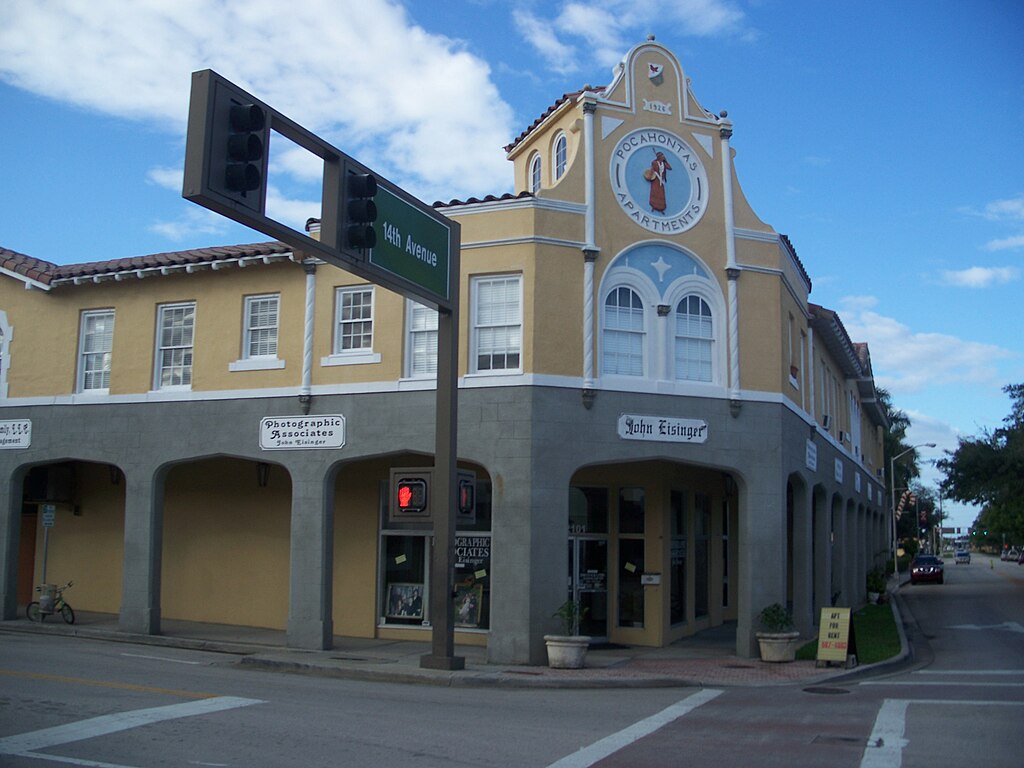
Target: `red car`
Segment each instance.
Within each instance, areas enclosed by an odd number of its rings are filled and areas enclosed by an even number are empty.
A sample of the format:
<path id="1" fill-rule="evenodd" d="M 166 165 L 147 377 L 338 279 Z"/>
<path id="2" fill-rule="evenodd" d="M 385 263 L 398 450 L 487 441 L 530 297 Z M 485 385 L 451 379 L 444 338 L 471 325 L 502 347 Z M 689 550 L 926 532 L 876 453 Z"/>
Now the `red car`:
<path id="1" fill-rule="evenodd" d="M 944 575 L 943 562 L 937 557 L 933 555 L 918 555 L 913 560 L 911 564 L 911 585 L 926 582 L 932 582 L 940 584 L 944 584 Z"/>

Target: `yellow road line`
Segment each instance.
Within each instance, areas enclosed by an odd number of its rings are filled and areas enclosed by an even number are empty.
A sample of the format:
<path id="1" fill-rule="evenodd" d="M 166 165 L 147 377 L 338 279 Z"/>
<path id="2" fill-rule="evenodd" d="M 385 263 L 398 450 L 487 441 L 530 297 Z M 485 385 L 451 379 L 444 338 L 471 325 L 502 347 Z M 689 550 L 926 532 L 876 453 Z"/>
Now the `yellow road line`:
<path id="1" fill-rule="evenodd" d="M 196 692 L 162 688 L 158 687 L 72 677 L 40 673 L 34 673 L 0 669 L 0 677 L 7 677 L 101 687 L 149 693 L 161 694 L 193 699 L 204 699 L 217 698 L 219 694 Z"/>

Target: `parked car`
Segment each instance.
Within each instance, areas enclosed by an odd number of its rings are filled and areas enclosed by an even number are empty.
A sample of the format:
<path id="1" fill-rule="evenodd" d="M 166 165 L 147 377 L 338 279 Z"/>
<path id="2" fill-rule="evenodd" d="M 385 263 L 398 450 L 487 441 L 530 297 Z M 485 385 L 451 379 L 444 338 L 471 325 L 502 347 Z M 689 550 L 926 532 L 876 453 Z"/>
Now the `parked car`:
<path id="1" fill-rule="evenodd" d="M 968 564 L 970 563 L 971 557 L 969 550 L 958 550 L 955 555 L 955 563 L 959 564 L 963 563 Z"/>
<path id="2" fill-rule="evenodd" d="M 918 555 L 913 560 L 911 564 L 911 585 L 926 582 L 932 582 L 940 584 L 944 584 L 944 574 L 943 561 L 933 555 Z"/>
<path id="3" fill-rule="evenodd" d="M 1011 548 L 1008 550 L 1003 550 L 1006 556 L 1001 559 L 1011 562 L 1017 562 L 1021 554 L 1021 551 L 1019 551 L 1015 548 Z"/>
<path id="4" fill-rule="evenodd" d="M 1024 565 L 1024 551 L 1023 549 L 1018 557 L 1017 561 L 1019 565 Z"/>

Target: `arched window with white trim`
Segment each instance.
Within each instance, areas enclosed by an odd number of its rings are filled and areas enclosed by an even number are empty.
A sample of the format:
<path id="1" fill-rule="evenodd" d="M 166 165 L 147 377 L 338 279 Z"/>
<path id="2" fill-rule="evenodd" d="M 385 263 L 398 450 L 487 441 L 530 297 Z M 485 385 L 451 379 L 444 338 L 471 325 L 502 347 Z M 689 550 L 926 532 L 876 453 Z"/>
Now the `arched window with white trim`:
<path id="1" fill-rule="evenodd" d="M 713 319 L 711 308 L 705 300 L 699 296 L 691 294 L 682 298 L 677 304 L 675 314 L 674 351 L 674 375 L 677 380 L 708 382 L 712 381 L 713 369 L 713 359 L 712 348 L 714 336 Z"/>
<path id="2" fill-rule="evenodd" d="M 560 133 L 554 143 L 554 150 L 553 154 L 554 160 L 554 178 L 557 182 L 565 174 L 567 166 L 567 138 L 564 133 Z"/>
<path id="3" fill-rule="evenodd" d="M 542 170 L 540 154 L 535 154 L 531 159 L 529 168 L 530 172 L 529 183 L 529 191 L 535 194 L 539 192 L 541 188 L 541 172 Z"/>
<path id="4" fill-rule="evenodd" d="M 662 241 L 647 241 L 626 249 L 613 259 L 602 278 L 598 347 L 600 364 L 599 377 L 607 379 L 606 386 L 634 388 L 638 390 L 690 394 L 706 391 L 707 386 L 724 387 L 727 379 L 725 328 L 725 300 L 719 284 L 703 261 L 687 249 Z M 635 381 L 622 381 L 627 375 Z"/>
<path id="5" fill-rule="evenodd" d="M 643 304 L 638 293 L 628 287 L 621 286 L 611 290 L 606 297 L 604 305 L 602 340 L 602 374 L 644 376 L 645 321 Z"/>

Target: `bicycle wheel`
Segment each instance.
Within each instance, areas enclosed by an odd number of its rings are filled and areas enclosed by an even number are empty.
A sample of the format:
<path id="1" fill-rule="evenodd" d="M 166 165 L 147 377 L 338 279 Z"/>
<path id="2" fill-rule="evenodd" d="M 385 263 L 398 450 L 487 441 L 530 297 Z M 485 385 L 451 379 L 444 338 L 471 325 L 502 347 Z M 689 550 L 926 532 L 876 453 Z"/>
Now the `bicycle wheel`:
<path id="1" fill-rule="evenodd" d="M 34 622 L 43 620 L 39 608 L 39 602 L 30 602 L 26 609 L 26 615 L 29 620 Z"/>
<path id="2" fill-rule="evenodd" d="M 74 624 L 75 620 L 75 615 L 73 610 L 69 604 L 65 603 L 61 606 L 60 613 L 66 624 Z"/>

